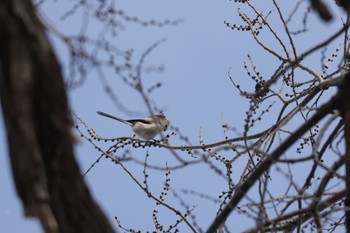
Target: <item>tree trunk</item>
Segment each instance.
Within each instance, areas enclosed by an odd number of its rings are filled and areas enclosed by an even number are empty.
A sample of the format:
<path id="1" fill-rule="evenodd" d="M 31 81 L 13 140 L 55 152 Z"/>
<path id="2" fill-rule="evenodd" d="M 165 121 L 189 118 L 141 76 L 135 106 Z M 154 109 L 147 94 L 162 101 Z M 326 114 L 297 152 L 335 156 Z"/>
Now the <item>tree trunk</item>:
<path id="1" fill-rule="evenodd" d="M 46 232 L 85 232 L 114 232 L 106 218 L 92 198 L 82 178 L 73 153 L 72 121 L 70 115 L 67 99 L 59 65 L 40 21 L 30 0 L 1 0 L 0 5 L 0 96 L 7 134 L 8 145 L 13 175 L 17 192 L 23 203 L 25 214 L 29 216 L 35 216 L 39 218 Z"/>

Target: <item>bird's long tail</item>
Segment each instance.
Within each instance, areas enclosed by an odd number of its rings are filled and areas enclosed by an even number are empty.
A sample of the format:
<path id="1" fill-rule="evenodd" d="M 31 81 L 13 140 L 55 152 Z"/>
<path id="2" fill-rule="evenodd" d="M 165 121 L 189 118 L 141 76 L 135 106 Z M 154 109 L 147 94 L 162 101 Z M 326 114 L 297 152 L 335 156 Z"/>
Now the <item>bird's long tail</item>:
<path id="1" fill-rule="evenodd" d="M 132 126 L 133 125 L 132 123 L 120 118 L 116 117 L 100 111 L 97 111 L 97 112 L 99 115 L 107 117 L 121 122 Z"/>

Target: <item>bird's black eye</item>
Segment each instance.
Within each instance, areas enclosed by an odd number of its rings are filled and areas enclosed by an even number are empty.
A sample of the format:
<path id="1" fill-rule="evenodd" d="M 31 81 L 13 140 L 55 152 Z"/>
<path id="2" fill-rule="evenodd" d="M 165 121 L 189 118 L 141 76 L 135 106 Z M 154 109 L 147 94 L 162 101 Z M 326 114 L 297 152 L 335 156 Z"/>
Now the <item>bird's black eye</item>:
<path id="1" fill-rule="evenodd" d="M 165 132 L 167 130 L 168 126 L 169 125 L 165 125 L 164 130 Z"/>

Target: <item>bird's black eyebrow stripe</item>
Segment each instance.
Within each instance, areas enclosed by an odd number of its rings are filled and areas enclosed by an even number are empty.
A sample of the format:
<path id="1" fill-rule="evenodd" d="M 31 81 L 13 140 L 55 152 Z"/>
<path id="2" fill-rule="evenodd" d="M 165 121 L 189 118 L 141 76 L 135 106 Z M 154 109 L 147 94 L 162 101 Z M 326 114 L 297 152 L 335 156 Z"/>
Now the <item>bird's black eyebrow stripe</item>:
<path id="1" fill-rule="evenodd" d="M 143 119 L 130 119 L 132 120 L 127 120 L 127 122 L 129 122 L 133 124 L 138 123 L 136 122 L 140 122 L 146 124 L 151 124 L 151 122 Z"/>

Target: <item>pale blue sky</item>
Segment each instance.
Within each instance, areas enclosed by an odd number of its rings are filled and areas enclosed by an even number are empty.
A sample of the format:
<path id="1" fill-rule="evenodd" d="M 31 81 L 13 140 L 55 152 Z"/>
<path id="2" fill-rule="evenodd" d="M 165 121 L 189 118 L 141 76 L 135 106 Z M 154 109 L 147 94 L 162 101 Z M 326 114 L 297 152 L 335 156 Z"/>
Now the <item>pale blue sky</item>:
<path id="1" fill-rule="evenodd" d="M 146 64 L 165 65 L 165 72 L 158 74 L 145 75 L 145 79 L 162 81 L 163 87 L 155 92 L 152 97 L 176 127 L 180 127 L 183 133 L 188 136 L 193 144 L 198 144 L 200 127 L 203 127 L 203 135 L 206 143 L 222 140 L 224 137 L 221 126 L 223 118 L 226 123 L 241 130 L 248 104 L 233 87 L 227 75 L 230 69 L 235 81 L 247 87 L 253 83 L 247 78 L 243 66 L 247 53 L 251 54 L 258 68 L 264 76 L 268 76 L 272 74 L 276 60 L 262 52 L 255 44 L 249 32 L 239 32 L 228 29 L 223 22 L 241 23 L 237 14 L 237 7 L 246 8 L 230 1 L 203 1 L 195 0 L 163 1 L 155 0 L 149 1 L 123 0 L 116 3 L 118 7 L 130 15 L 141 19 L 172 20 L 182 19 L 184 21 L 176 26 L 167 26 L 162 28 L 152 27 L 143 28 L 138 25 L 123 23 L 126 27 L 114 41 L 120 49 L 133 48 L 137 57 L 156 41 L 166 37 L 166 41 L 159 45 L 148 58 Z M 103 159 L 86 178 L 92 192 L 114 226 L 114 216 L 118 216 L 125 227 L 132 227 L 144 231 L 154 230 L 151 216 L 155 202 L 150 201 L 120 168 Z M 108 137 L 131 135 L 131 130 L 126 126 L 98 116 L 94 111 L 99 110 L 127 118 L 128 116 L 118 110 L 105 95 L 95 72 L 92 72 L 83 87 L 70 93 L 70 101 L 75 112 L 91 127 L 101 135 Z M 16 195 L 11 177 L 4 134 L 4 130 L 0 130 L 0 181 L 3 190 L 0 200 L 0 216 L 2 229 L 6 232 L 42 232 L 40 225 L 35 221 L 22 218 L 21 205 Z M 171 172 L 171 187 L 178 189 L 194 189 L 217 197 L 225 186 L 223 180 L 212 174 L 205 166 L 201 165 L 189 169 Z M 66 8 L 66 1 L 47 1 L 43 6 L 45 14 L 57 24 L 57 28 L 65 33 L 74 33 L 80 29 L 80 13 L 65 22 L 58 21 L 57 17 L 61 16 Z M 318 17 L 312 14 L 310 20 L 315 28 L 310 28 L 313 36 L 298 41 L 299 53 L 321 41 L 342 25 L 337 17 L 332 24 L 319 23 Z M 195 197 L 187 197 L 188 204 L 196 206 L 195 213 L 202 228 L 205 231 L 213 219 L 218 207 Z M 130 94 L 130 89 L 122 85 L 120 81 L 116 80 L 111 82 L 122 102 L 133 110 L 147 114 L 146 108 L 135 93 Z M 82 171 L 85 171 L 98 156 L 97 152 L 83 140 L 76 148 L 77 155 Z M 150 164 L 164 165 L 166 161 L 171 165 L 176 164 L 169 154 L 163 149 L 151 150 Z M 164 172 L 149 171 L 154 194 L 161 193 L 165 176 Z M 164 225 L 173 224 L 176 217 L 166 209 L 160 208 L 160 216 L 164 216 Z M 126 163 L 127 167 L 142 181 L 142 166 Z M 60 43 L 56 41 L 56 49 L 61 60 L 66 60 L 66 52 Z M 143 161 L 146 151 L 140 149 L 132 152 Z M 239 232 L 252 222 L 246 221 L 231 232 Z M 264 38 L 268 45 L 274 46 L 275 41 L 267 35 Z M 93 33 L 100 30 L 92 22 L 89 31 Z M 318 60 L 308 63 L 318 70 Z M 172 195 L 168 195 L 167 200 L 178 205 Z M 301 21 L 295 21 L 290 24 L 296 28 L 300 26 Z M 281 34 L 284 32 L 277 23 L 272 23 Z M 112 80 L 114 74 L 106 70 L 106 76 Z M 271 18 L 278 19 L 277 12 L 272 11 Z M 269 8 L 259 7 L 266 12 L 274 8 L 269 4 Z M 266 121 L 255 130 L 266 128 Z M 183 143 L 174 138 L 172 144 Z M 0 129 L 4 129 L 2 119 L 0 119 Z M 182 158 L 191 159 L 185 152 Z M 289 9 L 288 3 L 282 8 Z M 341 15 L 338 9 L 333 10 Z M 332 46 L 337 47 L 340 42 Z"/>

